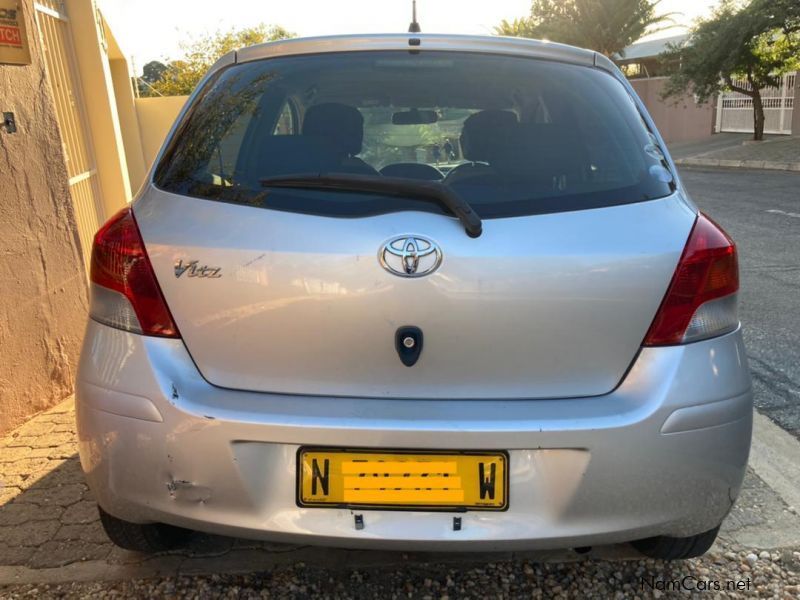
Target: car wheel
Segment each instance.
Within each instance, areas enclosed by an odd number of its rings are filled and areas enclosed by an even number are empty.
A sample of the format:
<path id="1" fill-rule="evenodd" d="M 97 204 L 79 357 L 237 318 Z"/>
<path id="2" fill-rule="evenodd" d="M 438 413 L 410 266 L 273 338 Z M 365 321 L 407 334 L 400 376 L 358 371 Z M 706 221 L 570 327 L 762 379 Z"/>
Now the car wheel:
<path id="1" fill-rule="evenodd" d="M 702 555 L 710 549 L 716 538 L 719 530 L 719 526 L 713 529 L 697 535 L 683 538 L 663 536 L 652 537 L 632 542 L 633 547 L 642 554 L 651 558 L 667 560 L 679 560 L 697 557 Z"/>
<path id="2" fill-rule="evenodd" d="M 98 507 L 101 521 L 104 530 L 113 543 L 124 549 L 146 553 L 154 553 L 179 547 L 185 544 L 192 533 L 191 530 L 160 523 L 146 524 L 138 524 L 119 519 L 105 512 L 102 508 Z"/>

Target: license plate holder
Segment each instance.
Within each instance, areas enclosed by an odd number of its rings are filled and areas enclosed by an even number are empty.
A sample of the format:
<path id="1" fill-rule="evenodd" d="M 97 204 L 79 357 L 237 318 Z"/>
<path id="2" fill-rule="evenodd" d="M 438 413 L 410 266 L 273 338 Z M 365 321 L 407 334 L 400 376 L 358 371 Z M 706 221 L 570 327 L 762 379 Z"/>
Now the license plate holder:
<path id="1" fill-rule="evenodd" d="M 507 511 L 509 502 L 508 467 L 508 453 L 504 451 L 432 451 L 301 447 L 297 454 L 297 505 L 308 508 L 350 508 L 384 510 L 416 510 L 458 512 L 471 511 Z"/>

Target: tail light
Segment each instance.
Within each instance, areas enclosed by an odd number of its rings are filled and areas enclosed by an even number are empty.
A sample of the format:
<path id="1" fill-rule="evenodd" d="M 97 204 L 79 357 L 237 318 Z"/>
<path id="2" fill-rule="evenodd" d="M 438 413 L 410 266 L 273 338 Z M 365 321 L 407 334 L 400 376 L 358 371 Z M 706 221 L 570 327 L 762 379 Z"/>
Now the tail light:
<path id="1" fill-rule="evenodd" d="M 114 215 L 95 235 L 92 252 L 90 273 L 91 287 L 90 315 L 95 320 L 113 327 L 146 335 L 178 338 L 179 334 L 157 282 L 133 214 L 130 208 L 126 207 Z"/>
<path id="2" fill-rule="evenodd" d="M 701 213 L 695 223 L 666 295 L 644 340 L 646 346 L 672 345 L 700 340 L 730 332 L 738 326 L 737 293 L 739 287 L 737 255 L 735 244 L 717 224 Z"/>

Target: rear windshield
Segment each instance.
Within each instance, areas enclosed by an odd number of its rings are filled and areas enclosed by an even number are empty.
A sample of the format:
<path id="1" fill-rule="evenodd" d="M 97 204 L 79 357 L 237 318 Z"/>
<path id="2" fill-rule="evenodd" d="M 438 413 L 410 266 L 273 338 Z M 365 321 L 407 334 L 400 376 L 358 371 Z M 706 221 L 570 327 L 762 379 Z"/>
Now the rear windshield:
<path id="1" fill-rule="evenodd" d="M 261 180 L 277 176 L 345 173 L 442 182 L 467 201 L 483 219 L 610 206 L 668 196 L 672 185 L 663 156 L 624 87 L 610 75 L 598 69 L 528 58 L 465 53 L 384 51 L 339 53 L 266 59 L 225 68 L 206 84 L 175 135 L 156 171 L 155 183 L 164 190 L 194 197 L 274 209 L 337 217 L 358 217 L 405 210 L 446 211 L 437 205 L 419 199 L 342 191 L 265 187 Z"/>

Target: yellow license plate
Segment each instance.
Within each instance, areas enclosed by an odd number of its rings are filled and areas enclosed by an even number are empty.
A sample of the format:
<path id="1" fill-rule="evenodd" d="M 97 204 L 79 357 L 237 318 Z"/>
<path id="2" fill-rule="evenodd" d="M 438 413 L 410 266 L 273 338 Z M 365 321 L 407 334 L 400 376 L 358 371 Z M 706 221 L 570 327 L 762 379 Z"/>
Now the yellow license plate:
<path id="1" fill-rule="evenodd" d="M 345 507 L 447 510 L 505 510 L 508 505 L 508 477 L 507 454 L 503 452 L 431 452 L 415 453 L 384 451 L 376 453 L 350 450 L 301 448 L 298 454 L 298 505 L 306 507 Z"/>

